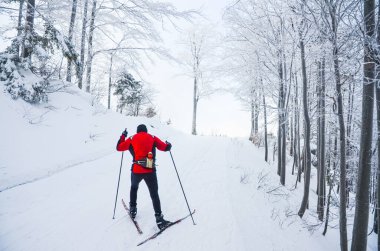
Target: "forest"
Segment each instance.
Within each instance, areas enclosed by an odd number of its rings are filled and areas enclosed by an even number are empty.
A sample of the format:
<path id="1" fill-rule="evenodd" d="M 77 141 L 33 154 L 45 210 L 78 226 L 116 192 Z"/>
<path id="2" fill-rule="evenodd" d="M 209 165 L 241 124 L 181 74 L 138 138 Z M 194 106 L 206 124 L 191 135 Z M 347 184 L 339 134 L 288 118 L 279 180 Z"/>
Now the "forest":
<path id="1" fill-rule="evenodd" d="M 179 10 L 173 2 L 146 0 L 3 0 L 0 4 L 0 14 L 9 16 L 11 21 L 0 26 L 1 36 L 6 47 L 0 54 L 0 80 L 6 91 L 14 99 L 21 99 L 33 105 L 49 102 L 49 94 L 63 90 L 66 86 L 73 85 L 92 95 L 94 103 L 102 103 L 109 109 L 130 116 L 155 117 L 160 107 L 154 101 L 154 87 L 145 81 L 142 73 L 149 62 L 159 59 L 177 64 L 180 60 L 168 50 L 163 41 L 162 26 L 168 26 L 180 30 L 183 23 L 194 27 L 183 35 L 182 45 L 186 55 L 181 66 L 192 84 L 192 93 L 187 94 L 192 101 L 191 134 L 198 135 L 197 111 L 206 107 L 199 106 L 199 101 L 220 91 L 230 91 L 250 114 L 250 127 L 249 140 L 254 144 L 265 149 L 263 160 L 276 163 L 279 185 L 292 184 L 303 187 L 303 196 L 299 201 L 298 216 L 302 218 L 307 210 L 315 211 L 325 236 L 331 226 L 331 217 L 339 218 L 340 250 L 366 251 L 368 234 L 378 234 L 380 223 L 380 98 L 380 1 L 370 0 L 234 0 L 228 1 L 221 15 L 222 30 L 214 29 L 199 9 Z M 315 190 L 317 194 L 316 208 L 309 207 L 309 195 Z M 311 187 L 311 173 L 314 168 L 317 172 L 317 187 Z M 352 233 L 347 230 L 349 217 L 353 220 Z M 334 207 L 339 215 L 331 214 Z M 291 170 L 291 176 L 286 176 L 287 170 Z"/>

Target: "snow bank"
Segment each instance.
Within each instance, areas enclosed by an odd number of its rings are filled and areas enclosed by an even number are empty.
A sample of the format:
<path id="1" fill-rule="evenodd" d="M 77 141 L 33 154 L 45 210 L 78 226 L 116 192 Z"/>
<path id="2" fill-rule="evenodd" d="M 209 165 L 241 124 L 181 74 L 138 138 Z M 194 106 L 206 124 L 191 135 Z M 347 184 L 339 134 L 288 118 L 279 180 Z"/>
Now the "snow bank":
<path id="1" fill-rule="evenodd" d="M 55 173 L 88 161 L 94 160 L 115 152 L 116 140 L 126 126 L 133 134 L 138 123 L 148 123 L 153 131 L 162 126 L 158 120 L 148 120 L 141 118 L 126 117 L 107 110 L 101 106 L 90 106 L 92 100 L 91 96 L 81 91 L 76 86 L 69 86 L 49 95 L 50 102 L 37 105 L 32 105 L 20 100 L 13 100 L 3 92 L 0 97 L 1 131 L 0 151 L 3 156 L 0 160 L 0 192 L 7 189 L 42 178 L 47 177 Z"/>

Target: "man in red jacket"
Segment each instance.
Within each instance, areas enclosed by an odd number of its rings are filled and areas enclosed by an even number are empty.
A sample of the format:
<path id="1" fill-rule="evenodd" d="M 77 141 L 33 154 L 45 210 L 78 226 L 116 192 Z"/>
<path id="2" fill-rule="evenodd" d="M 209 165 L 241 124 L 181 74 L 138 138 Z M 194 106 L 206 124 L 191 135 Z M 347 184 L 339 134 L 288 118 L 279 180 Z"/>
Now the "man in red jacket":
<path id="1" fill-rule="evenodd" d="M 130 214 L 132 218 L 135 218 L 137 211 L 137 193 L 140 181 L 144 180 L 149 190 L 155 212 L 156 222 L 159 229 L 165 228 L 164 227 L 171 222 L 165 220 L 161 210 L 160 200 L 158 193 L 158 185 L 155 165 L 156 149 L 163 151 L 170 151 L 172 145 L 168 142 L 165 143 L 156 137 L 147 133 L 147 128 L 143 123 L 137 127 L 137 133 L 131 137 L 127 138 L 128 132 L 125 130 L 122 134 L 117 144 L 117 151 L 124 151 L 129 150 L 133 158 L 133 162 L 131 172 L 131 178 L 130 201 L 129 203 L 130 207 Z"/>

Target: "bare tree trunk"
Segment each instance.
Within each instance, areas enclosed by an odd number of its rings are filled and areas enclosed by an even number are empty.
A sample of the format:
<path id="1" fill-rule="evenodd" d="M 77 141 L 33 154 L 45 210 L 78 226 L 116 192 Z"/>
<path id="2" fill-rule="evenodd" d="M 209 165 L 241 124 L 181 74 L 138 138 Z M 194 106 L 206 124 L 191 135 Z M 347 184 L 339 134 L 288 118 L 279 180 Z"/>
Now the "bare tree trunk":
<path id="1" fill-rule="evenodd" d="M 255 103 L 255 111 L 254 126 L 254 130 L 255 134 L 258 134 L 258 125 L 259 109 L 259 94 L 257 91 L 255 100 L 258 100 Z"/>
<path id="2" fill-rule="evenodd" d="M 20 58 L 20 46 L 22 30 L 22 20 L 23 12 L 24 0 L 20 0 L 19 7 L 18 21 L 17 30 L 17 37 L 12 42 L 12 51 L 14 52 L 16 59 L 15 57 L 16 62 L 19 62 Z"/>
<path id="3" fill-rule="evenodd" d="M 111 97 L 112 81 L 112 73 L 113 59 L 113 55 L 114 55 L 112 52 L 110 60 L 109 76 L 108 93 L 108 109 L 110 109 L 111 105 Z"/>
<path id="4" fill-rule="evenodd" d="M 23 49 L 21 57 L 30 60 L 31 55 L 32 51 L 33 50 L 31 41 L 26 45 L 25 41 L 31 39 L 33 28 L 34 30 L 34 26 L 35 6 L 35 0 L 28 0 L 27 3 L 27 10 L 25 26 L 25 36 L 23 40 L 22 51 Z"/>
<path id="5" fill-rule="evenodd" d="M 316 150 L 317 164 L 317 185 L 316 194 L 319 195 L 320 193 L 320 187 L 321 173 L 319 160 L 320 150 L 320 141 L 321 135 L 320 135 L 321 115 L 321 63 L 320 61 L 316 64 L 318 65 L 317 76 L 316 92 L 317 96 L 317 112 L 316 110 L 317 116 L 317 124 L 316 128 L 317 134 L 317 146 Z M 318 196 L 317 208 L 317 212 L 319 216 L 318 206 L 319 207 L 318 201 L 319 203 L 319 198 Z"/>
<path id="6" fill-rule="evenodd" d="M 380 75 L 380 68 L 378 73 L 377 80 L 376 97 L 377 111 L 377 159 L 378 157 L 377 166 L 377 183 L 376 181 L 377 200 L 376 215 L 377 215 L 376 219 L 377 225 L 377 232 L 378 236 L 377 240 L 378 244 L 378 247 L 380 247 L 380 88 L 379 84 L 380 78 L 379 73 Z"/>
<path id="7" fill-rule="evenodd" d="M 281 151 L 282 149 L 281 160 L 281 174 L 280 181 L 282 185 L 285 185 L 286 177 L 286 145 L 287 139 L 286 141 L 287 135 L 287 109 L 285 104 L 286 98 L 287 89 L 286 84 L 286 65 L 285 54 L 282 50 L 281 54 L 282 58 L 281 63 L 282 71 L 280 77 L 281 75 L 282 95 L 281 99 L 282 103 L 281 105 L 282 111 L 282 122 L 281 124 L 282 138 L 281 142 L 282 144 Z"/>
<path id="8" fill-rule="evenodd" d="M 375 87 L 376 93 L 376 98 L 377 126 L 377 172 L 376 189 L 377 193 L 376 202 L 376 216 L 375 220 L 377 227 L 376 231 L 377 235 L 377 239 L 378 249 L 380 246 L 380 64 L 376 62 L 376 83 Z M 380 46 L 380 4 L 378 4 L 377 29 L 377 46 Z"/>
<path id="9" fill-rule="evenodd" d="M 346 136 L 347 134 L 346 143 L 346 169 L 348 173 L 352 173 L 353 167 L 352 163 L 353 146 L 351 142 L 352 130 L 353 105 L 354 101 L 354 97 L 355 85 L 351 82 L 353 81 L 349 81 L 349 95 L 348 93 L 349 98 L 348 103 L 347 124 L 346 129 L 347 127 L 347 131 Z M 346 193 L 347 201 L 347 206 L 348 208 L 349 200 L 349 194 L 352 190 L 353 179 L 353 175 L 349 175 L 347 178 L 347 183 L 346 181 L 347 187 Z"/>
<path id="10" fill-rule="evenodd" d="M 377 187 L 376 189 L 377 183 L 377 169 L 372 168 L 374 169 L 371 170 L 370 185 L 370 189 L 369 200 L 370 206 L 372 203 L 373 208 L 372 213 L 374 213 L 375 214 L 374 219 L 374 228 L 373 230 L 376 234 L 377 230 L 377 227 L 375 227 L 375 224 L 377 224 L 376 218 L 378 217 L 376 216 L 377 210 L 376 212 L 377 204 Z M 377 143 L 373 150 L 372 155 L 373 157 L 376 153 L 377 149 Z M 376 105 L 376 100 L 375 102 L 375 107 Z M 376 92 L 376 88 L 375 86 L 375 90 Z M 373 165 L 376 166 L 376 165 L 377 164 Z M 375 136 L 374 139 L 376 136 L 375 134 Z"/>
<path id="11" fill-rule="evenodd" d="M 309 196 L 310 180 L 311 163 L 310 142 L 310 120 L 309 115 L 308 108 L 307 89 L 308 91 L 307 82 L 306 70 L 305 55 L 305 48 L 303 38 L 301 33 L 300 38 L 301 60 L 302 69 L 303 83 L 303 106 L 304 114 L 305 136 L 305 140 L 304 155 L 305 161 L 304 165 L 305 165 L 304 175 L 305 179 L 304 188 L 304 193 L 300 208 L 298 214 L 302 218 L 308 205 Z"/>
<path id="12" fill-rule="evenodd" d="M 349 84 L 349 95 L 348 106 L 347 123 L 347 135 L 348 139 L 347 142 L 349 142 L 351 137 L 352 127 L 353 108 L 354 99 L 355 85 L 355 84 L 350 81 Z M 351 145 L 349 144 L 351 143 L 347 143 L 347 146 Z"/>
<path id="13" fill-rule="evenodd" d="M 280 181 L 282 185 L 285 185 L 286 175 L 286 123 L 285 116 L 283 116 L 282 133 L 282 144 L 281 151 L 282 149 L 281 160 L 282 164 L 280 165 L 282 166 L 281 171 L 281 176 Z"/>
<path id="14" fill-rule="evenodd" d="M 264 117 L 264 134 L 265 150 L 265 161 L 268 162 L 268 147 L 267 130 L 267 118 L 266 105 L 265 96 L 263 92 L 262 96 L 263 94 L 263 101 Z"/>
<path id="15" fill-rule="evenodd" d="M 331 197 L 331 193 L 335 182 L 336 168 L 334 164 L 333 171 L 333 175 L 331 175 L 331 158 L 332 154 L 331 153 L 332 151 L 331 146 L 332 148 L 331 129 L 331 124 L 330 122 L 328 129 L 328 136 L 329 134 L 328 145 L 327 164 L 327 180 L 329 187 L 329 191 L 327 197 L 326 212 L 326 216 L 324 230 L 322 234 L 325 235 L 327 232 L 328 225 L 329 219 L 330 205 Z"/>
<path id="16" fill-rule="evenodd" d="M 192 129 L 192 133 L 193 135 L 197 135 L 197 128 L 196 130 L 197 122 L 197 106 L 199 99 L 199 86 L 200 68 L 199 70 L 200 64 L 200 59 L 201 61 L 200 55 L 202 46 L 202 42 L 199 44 L 195 42 L 195 39 L 191 44 L 191 49 L 193 64 L 193 75 L 194 79 L 193 94 L 193 114 Z"/>
<path id="17" fill-rule="evenodd" d="M 294 147 L 294 114 L 292 114 L 290 118 L 290 130 L 289 128 L 290 136 L 290 148 L 289 146 L 290 150 L 289 155 L 292 156 L 294 155 L 294 151 L 293 153 Z M 293 175 L 293 170 L 292 173 Z"/>
<path id="18" fill-rule="evenodd" d="M 359 164 L 358 177 L 358 183 L 356 197 L 355 217 L 354 219 L 353 236 L 351 250 L 354 251 L 365 251 L 367 247 L 367 234 L 369 211 L 369 190 L 371 170 L 371 159 L 373 124 L 374 86 L 375 70 L 375 65 L 373 61 L 374 55 L 371 51 L 371 45 L 374 41 L 375 31 L 375 0 L 364 0 L 364 7 L 365 35 L 364 46 L 364 58 L 363 71 L 364 75 L 363 84 L 362 115 L 362 121 Z"/>
<path id="19" fill-rule="evenodd" d="M 377 216 L 375 220 L 377 224 L 377 232 L 378 238 L 377 236 L 378 247 L 380 247 L 380 88 L 379 84 L 380 80 L 380 65 L 377 65 L 378 71 L 377 69 L 376 83 L 377 81 L 376 90 L 376 94 L 377 122 L 377 159 L 378 157 L 377 166 L 377 172 L 376 189 L 377 193 L 376 202 L 376 216 Z M 378 44 L 380 44 L 380 33 L 378 30 Z M 377 16 L 380 17 L 380 14 Z M 380 9 L 380 4 L 379 7 Z M 380 27 L 379 25 L 378 28 Z"/>
<path id="20" fill-rule="evenodd" d="M 253 142 L 254 138 L 255 130 L 255 106 L 254 101 L 255 97 L 254 96 L 255 92 L 252 86 L 251 88 L 251 94 L 250 92 L 251 98 L 250 96 L 251 100 L 250 108 L 251 110 L 251 130 L 249 140 Z"/>
<path id="21" fill-rule="evenodd" d="M 278 112 L 279 120 L 278 147 L 278 173 L 280 176 L 280 183 L 285 186 L 285 178 L 286 170 L 285 161 L 286 145 L 285 111 L 284 101 L 285 99 L 284 87 L 283 56 L 281 50 L 279 53 L 278 51 L 279 63 L 278 67 L 279 77 L 279 89 Z"/>
<path id="22" fill-rule="evenodd" d="M 95 23 L 96 9 L 97 0 L 93 0 L 93 4 L 91 13 L 91 17 L 89 31 L 88 51 L 87 62 L 86 82 L 86 92 L 88 92 L 89 93 L 91 89 L 91 80 L 92 66 L 93 52 L 92 54 L 93 40 L 93 35 L 95 27 Z"/>
<path id="23" fill-rule="evenodd" d="M 346 196 L 346 136 L 344 119 L 343 108 L 343 96 L 341 88 L 340 71 L 338 51 L 339 49 L 337 42 L 337 20 L 336 5 L 331 4 L 327 7 L 329 7 L 329 12 L 331 19 L 331 27 L 333 34 L 333 39 L 332 43 L 333 49 L 333 55 L 334 73 L 336 85 L 337 104 L 338 110 L 338 117 L 340 133 L 340 181 L 339 185 L 340 193 L 340 212 L 339 216 L 340 236 L 340 241 L 341 251 L 347 251 L 348 247 L 347 242 L 347 226 L 346 207 L 347 203 Z"/>
<path id="24" fill-rule="evenodd" d="M 300 155 L 300 160 L 299 164 L 300 164 L 298 169 L 297 178 L 298 182 L 301 182 L 301 178 L 303 170 L 304 170 L 305 160 L 305 144 L 302 151 L 302 153 Z"/>
<path id="25" fill-rule="evenodd" d="M 298 150 L 297 143 L 298 139 L 297 128 L 297 118 L 298 108 L 296 99 L 296 92 L 298 92 L 297 79 L 296 77 L 295 80 L 295 91 L 293 99 L 293 132 L 294 137 L 293 142 L 293 166 L 292 175 L 294 175 L 294 171 L 296 167 L 298 170 L 298 157 L 297 148 Z"/>
<path id="26" fill-rule="evenodd" d="M 322 114 L 321 121 L 321 136 L 322 134 L 321 141 L 321 150 L 320 154 L 321 170 L 323 177 L 322 181 L 323 201 L 323 205 L 325 205 L 326 197 L 326 177 L 325 156 L 325 150 L 326 132 L 325 134 L 326 128 L 326 121 L 325 117 L 326 113 L 325 99 L 326 95 L 326 87 L 325 66 L 325 59 L 323 56 L 322 63 L 322 71 L 321 75 L 322 79 L 322 87 L 321 94 L 322 98 L 321 103 L 321 116 Z"/>
<path id="27" fill-rule="evenodd" d="M 281 117 L 281 115 L 280 114 L 278 115 L 279 117 L 278 134 L 277 137 L 277 151 L 278 149 L 277 158 L 278 156 L 277 165 L 277 173 L 280 177 L 281 171 L 282 165 L 281 167 L 282 161 L 281 161 L 282 159 L 281 155 L 282 153 L 282 149 L 281 138 L 282 140 L 281 133 L 281 124 L 280 124 L 282 120 Z M 280 113 L 280 111 L 278 112 Z"/>
<path id="28" fill-rule="evenodd" d="M 75 24 L 76 14 L 77 4 L 77 0 L 72 0 L 72 8 L 70 21 L 68 37 L 69 41 L 72 42 L 74 28 Z M 72 59 L 70 58 L 68 58 L 67 67 L 67 72 L 66 81 L 71 82 L 71 71 Z"/>
<path id="29" fill-rule="evenodd" d="M 198 97 L 197 99 L 198 93 L 197 78 L 195 75 L 194 80 L 193 98 L 193 114 L 192 129 L 192 133 L 193 135 L 197 135 L 196 125 L 197 111 L 197 107 Z"/>
<path id="30" fill-rule="evenodd" d="M 78 86 L 81 90 L 82 88 L 83 79 L 84 67 L 84 63 L 85 45 L 86 32 L 87 22 L 87 17 L 88 1 L 90 0 L 84 0 L 84 6 L 83 15 L 82 26 L 81 43 L 80 62 L 80 69 L 78 81 Z"/>
<path id="31" fill-rule="evenodd" d="M 138 102 L 136 105 L 135 115 L 133 116 L 137 116 L 135 117 L 139 116 L 140 109 L 141 103 L 142 102 Z"/>
<path id="32" fill-rule="evenodd" d="M 318 187 L 318 200 L 317 207 L 318 217 L 320 221 L 323 221 L 324 214 L 325 196 L 325 191 L 326 187 L 325 182 L 326 173 L 325 168 L 325 59 L 323 58 L 320 64 L 320 76 L 319 99 L 319 113 L 318 136 L 319 140 L 318 151 L 318 170 L 319 174 Z"/>
<path id="33" fill-rule="evenodd" d="M 338 126 L 335 127 L 334 144 L 333 156 L 334 160 L 333 165 L 334 171 L 337 167 L 338 159 Z M 337 185 L 337 192 L 339 192 L 339 182 Z M 337 122 L 336 124 L 338 124 Z"/>
<path id="34" fill-rule="evenodd" d="M 336 172 L 336 168 L 334 167 L 333 175 L 331 176 L 329 176 L 329 190 L 327 198 L 326 213 L 326 218 L 325 223 L 324 230 L 322 234 L 325 235 L 327 232 L 328 225 L 330 212 L 330 208 L 331 194 L 334 184 L 335 176 Z"/>
<path id="35" fill-rule="evenodd" d="M 341 249 L 343 251 L 347 251 L 347 228 L 346 207 L 347 203 L 346 192 L 346 140 L 344 120 L 343 109 L 343 100 L 341 87 L 340 80 L 339 63 L 337 54 L 334 53 L 334 66 L 335 70 L 336 86 L 338 106 L 338 112 L 340 135 L 340 227 Z M 334 51 L 338 49 L 336 48 Z"/>
<path id="36" fill-rule="evenodd" d="M 295 116 L 295 156 L 294 154 L 295 162 L 295 167 L 298 168 L 300 167 L 301 150 L 300 147 L 300 120 L 300 111 L 298 101 L 298 74 L 295 74 L 295 106 L 294 110 Z"/>

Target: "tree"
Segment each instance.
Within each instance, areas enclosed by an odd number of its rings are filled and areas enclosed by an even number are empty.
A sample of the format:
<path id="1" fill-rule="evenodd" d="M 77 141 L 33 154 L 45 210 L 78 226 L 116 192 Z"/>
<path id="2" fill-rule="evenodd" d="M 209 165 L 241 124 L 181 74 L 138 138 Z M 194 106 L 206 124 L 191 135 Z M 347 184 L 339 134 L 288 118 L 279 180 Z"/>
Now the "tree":
<path id="1" fill-rule="evenodd" d="M 87 17 L 88 1 L 90 0 L 84 0 L 84 4 L 83 15 L 82 24 L 81 41 L 80 54 L 80 58 L 81 66 L 78 79 L 78 87 L 82 90 L 83 82 L 84 67 L 85 57 L 84 59 L 85 51 L 85 42 L 87 23 Z"/>
<path id="2" fill-rule="evenodd" d="M 142 0 L 122 2 L 108 0 L 100 2 L 96 0 L 92 1 L 91 17 L 87 17 L 88 0 L 84 0 L 85 4 L 83 14 L 81 44 L 81 59 L 82 63 L 86 62 L 86 69 L 82 68 L 81 75 L 77 84 L 81 86 L 84 81 L 87 93 L 91 91 L 91 84 L 92 75 L 96 74 L 97 81 L 107 81 L 102 74 L 97 74 L 97 68 L 104 68 L 104 61 L 108 59 L 111 53 L 111 59 L 114 65 L 122 64 L 126 67 L 138 73 L 143 67 L 147 60 L 152 61 L 152 55 L 173 59 L 166 49 L 162 47 L 162 39 L 156 24 L 156 22 L 162 23 L 169 21 L 172 25 L 176 26 L 174 19 L 190 20 L 197 12 L 193 11 L 178 11 L 174 6 L 169 3 L 146 0 Z M 85 53 L 87 45 L 87 57 L 85 60 Z M 88 42 L 84 40 L 88 34 Z M 110 68 L 110 73 L 112 72 L 112 68 Z"/>
<path id="3" fill-rule="evenodd" d="M 378 247 L 380 247 L 380 192 L 380 139 L 380 64 L 377 60 L 376 65 L 376 104 L 377 120 L 376 118 L 377 124 L 377 176 L 376 193 L 377 191 L 376 206 L 377 204 L 375 215 L 377 216 L 375 219 L 375 226 L 377 226 L 377 230 L 375 227 L 375 232 L 378 236 L 377 241 L 378 239 Z M 380 11 L 380 4 L 378 5 L 377 28 L 377 47 L 380 48 Z"/>
<path id="4" fill-rule="evenodd" d="M 310 142 L 310 122 L 308 106 L 308 100 L 307 91 L 308 89 L 307 82 L 305 55 L 305 50 L 304 39 L 306 23 L 306 19 L 303 19 L 301 22 L 299 29 L 299 33 L 301 56 L 302 73 L 303 93 L 303 103 L 304 119 L 305 135 L 304 156 L 305 176 L 304 189 L 304 193 L 301 205 L 298 214 L 302 218 L 307 207 L 308 206 L 309 196 L 310 179 L 311 165 Z M 303 3 L 301 5 L 301 9 L 303 17 L 304 18 L 304 9 L 305 7 Z"/>
<path id="5" fill-rule="evenodd" d="M 265 156 L 264 158 L 267 163 L 268 161 L 268 143 L 267 126 L 267 111 L 266 104 L 265 95 L 266 94 L 262 93 L 263 101 L 264 117 L 264 136 L 265 152 Z M 262 83 L 262 78 L 261 81 Z"/>
<path id="6" fill-rule="evenodd" d="M 15 61 L 18 62 L 21 60 L 19 58 L 20 54 L 20 43 L 22 40 L 22 36 L 21 38 L 22 32 L 22 28 L 23 30 L 22 23 L 23 15 L 23 11 L 25 0 L 20 0 L 19 7 L 18 19 L 17 28 L 17 35 L 15 39 L 13 39 L 11 47 L 11 51 L 13 51 L 15 55 Z"/>
<path id="7" fill-rule="evenodd" d="M 317 151 L 318 157 L 318 187 L 317 191 L 318 197 L 317 207 L 318 217 L 320 221 L 323 221 L 324 213 L 324 208 L 326 195 L 325 194 L 326 186 L 325 182 L 326 178 L 325 157 L 325 98 L 326 83 L 325 74 L 325 59 L 323 56 L 320 63 L 319 61 L 319 77 L 320 79 L 318 87 L 318 123 L 317 127 L 318 133 L 318 147 Z"/>
<path id="8" fill-rule="evenodd" d="M 340 242 L 342 251 L 347 251 L 347 228 L 346 205 L 347 204 L 346 193 L 346 134 L 344 118 L 343 99 L 342 87 L 341 78 L 339 58 L 339 48 L 337 40 L 338 35 L 339 17 L 340 13 L 337 13 L 337 6 L 341 0 L 335 0 L 337 1 L 326 2 L 326 3 L 330 17 L 331 33 L 332 35 L 330 39 L 333 49 L 332 51 L 333 61 L 337 100 L 338 114 L 339 123 L 340 143 L 340 225 Z"/>
<path id="9" fill-rule="evenodd" d="M 214 71 L 215 61 L 212 61 L 217 46 L 215 43 L 216 34 L 213 32 L 211 27 L 207 25 L 199 25 L 193 27 L 188 33 L 185 41 L 182 42 L 186 51 L 183 56 L 182 63 L 185 70 L 185 74 L 191 78 L 193 83 L 193 95 L 192 102 L 193 106 L 192 121 L 192 127 L 191 132 L 193 135 L 197 135 L 197 116 L 199 100 L 214 93 L 215 91 L 211 84 L 214 78 Z"/>
<path id="10" fill-rule="evenodd" d="M 91 73 L 92 69 L 93 51 L 93 39 L 95 26 L 96 8 L 97 0 L 93 0 L 90 23 L 89 29 L 88 48 L 87 64 L 86 79 L 86 92 L 90 92 L 91 84 Z"/>
<path id="11" fill-rule="evenodd" d="M 198 42 L 195 41 L 195 38 L 191 43 L 191 52 L 193 60 L 193 90 L 193 108 L 192 129 L 192 133 L 193 135 L 197 135 L 196 125 L 197 115 L 197 107 L 199 99 L 199 86 L 198 88 L 201 73 L 199 67 L 200 69 L 201 54 L 200 54 L 203 42 L 202 39 Z"/>
<path id="12" fill-rule="evenodd" d="M 30 58 L 33 50 L 32 43 L 31 43 L 33 35 L 34 30 L 34 26 L 35 6 L 35 0 L 27 0 L 27 12 L 25 26 L 24 36 L 22 46 L 22 53 L 21 57 L 25 59 L 31 60 Z M 20 9 L 22 6 L 21 4 Z"/>
<path id="13" fill-rule="evenodd" d="M 345 71 L 341 64 L 345 62 L 340 59 L 343 55 L 345 49 L 352 51 L 352 49 L 355 44 L 351 43 L 356 40 L 353 40 L 352 31 L 346 33 L 342 32 L 342 25 L 346 24 L 345 19 L 351 18 L 347 15 L 355 13 L 354 11 L 347 11 L 351 8 L 355 11 L 354 7 L 357 1 L 352 1 L 334 0 L 330 1 L 324 0 L 314 0 L 316 7 L 314 10 L 309 4 L 308 7 L 313 14 L 315 24 L 322 39 L 326 39 L 329 43 L 329 47 L 331 51 L 331 58 L 333 70 L 333 75 L 335 82 L 335 91 L 334 104 L 337 108 L 337 112 L 339 132 L 339 148 L 340 152 L 339 157 L 339 164 L 340 168 L 339 173 L 340 212 L 339 214 L 340 238 L 341 250 L 344 251 L 348 250 L 347 243 L 347 221 L 346 210 L 348 194 L 347 185 L 347 137 L 346 135 L 347 131 L 344 116 L 345 112 L 344 97 L 344 93 L 345 89 L 343 85 L 348 79 Z M 351 27 L 346 27 L 349 29 L 354 29 Z M 318 16 L 314 13 L 317 12 Z"/>
<path id="14" fill-rule="evenodd" d="M 72 6 L 70 22 L 69 27 L 68 39 L 70 43 L 72 42 L 73 38 L 74 29 L 76 17 L 77 4 L 77 0 L 72 0 Z M 67 60 L 67 74 L 66 81 L 71 82 L 71 70 L 72 60 L 73 59 L 69 58 Z"/>
<path id="15" fill-rule="evenodd" d="M 115 90 L 114 95 L 118 96 L 118 105 L 117 107 L 120 112 L 126 111 L 128 115 L 139 116 L 143 105 L 146 104 L 147 97 L 144 91 L 143 86 L 141 82 L 136 80 L 130 73 L 124 71 L 116 82 Z"/>
<path id="16" fill-rule="evenodd" d="M 23 5 L 20 3 L 18 26 L 18 35 L 14 38 L 10 47 L 0 54 L 0 68 L 1 80 L 5 81 L 6 90 L 11 94 L 12 98 L 16 99 L 20 97 L 25 101 L 31 103 L 37 103 L 48 101 L 47 92 L 49 91 L 50 77 L 54 74 L 54 70 L 51 72 L 46 71 L 45 65 L 47 60 L 54 54 L 54 50 L 58 48 L 64 56 L 72 59 L 78 70 L 77 54 L 72 45 L 64 35 L 55 27 L 50 19 L 39 12 L 35 5 L 35 0 L 29 0 L 27 4 L 26 21 L 22 30 L 21 25 L 20 14 L 22 14 Z M 42 19 L 42 22 L 35 22 L 36 12 L 38 13 L 37 18 Z M 44 25 L 35 29 L 35 23 Z M 18 54 L 21 50 L 20 58 Z M 29 77 L 34 75 L 35 78 Z M 40 63 L 41 67 L 38 67 Z"/>
<path id="17" fill-rule="evenodd" d="M 356 197 L 355 215 L 351 251 L 365 251 L 367 247 L 367 235 L 369 207 L 369 190 L 371 170 L 372 143 L 373 123 L 374 90 L 375 68 L 375 64 L 374 60 L 375 56 L 373 52 L 372 45 L 375 41 L 375 0 L 364 0 L 364 24 L 365 29 L 364 46 L 364 55 L 363 74 L 364 72 L 363 85 L 362 114 L 362 123 L 360 147 L 360 154 L 358 176 L 358 183 Z"/>
<path id="18" fill-rule="evenodd" d="M 145 116 L 149 118 L 152 118 L 156 116 L 157 114 L 157 113 L 154 107 L 151 106 L 147 108 L 145 112 Z"/>
<path id="19" fill-rule="evenodd" d="M 230 30 L 226 40 L 231 44 L 228 48 L 231 52 L 227 55 L 233 62 L 227 61 L 234 74 L 236 79 L 247 93 L 251 93 L 251 100 L 256 100 L 252 93 L 245 86 L 253 85 L 254 89 L 261 90 L 260 84 L 265 83 L 265 89 L 262 90 L 264 95 L 270 95 L 270 99 L 266 99 L 264 110 L 268 107 L 275 107 L 278 115 L 277 152 L 278 165 L 277 172 L 280 176 L 280 180 L 281 184 L 285 185 L 286 163 L 286 144 L 288 117 L 288 108 L 290 92 L 292 62 L 294 57 L 294 42 L 288 32 L 291 28 L 291 22 L 288 22 L 287 15 L 283 10 L 284 6 L 283 2 L 277 1 L 264 2 L 256 1 L 239 1 L 226 9 L 225 19 L 229 26 Z M 254 133 L 255 129 L 257 115 L 256 106 L 259 102 L 255 104 L 251 104 L 250 112 L 254 113 L 251 119 L 252 127 Z M 260 61 L 255 59 L 260 57 Z"/>
<path id="20" fill-rule="evenodd" d="M 189 36 L 189 40 L 192 60 L 193 85 L 193 106 L 192 129 L 192 134 L 197 136 L 197 110 L 198 104 L 200 97 L 200 89 L 199 85 L 202 80 L 202 74 L 201 65 L 203 58 L 204 50 L 203 45 L 204 47 L 204 34 L 199 35 L 194 32 Z"/>

